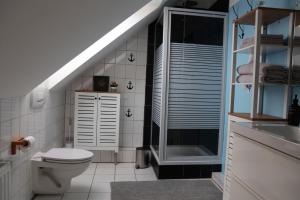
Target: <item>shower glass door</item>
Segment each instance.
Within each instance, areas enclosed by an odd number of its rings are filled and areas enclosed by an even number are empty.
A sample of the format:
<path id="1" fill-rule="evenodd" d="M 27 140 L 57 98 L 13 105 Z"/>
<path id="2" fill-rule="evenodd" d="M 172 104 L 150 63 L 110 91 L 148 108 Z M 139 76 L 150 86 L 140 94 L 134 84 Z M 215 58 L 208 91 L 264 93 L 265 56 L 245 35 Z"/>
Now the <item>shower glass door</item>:
<path id="1" fill-rule="evenodd" d="M 164 159 L 171 162 L 188 161 L 220 160 L 221 136 L 222 123 L 223 75 L 223 61 L 224 15 L 215 15 L 205 11 L 201 13 L 195 12 L 183 12 L 179 10 L 169 11 L 168 20 L 168 53 L 166 95 L 167 100 L 165 105 L 165 129 L 166 135 L 165 139 Z"/>

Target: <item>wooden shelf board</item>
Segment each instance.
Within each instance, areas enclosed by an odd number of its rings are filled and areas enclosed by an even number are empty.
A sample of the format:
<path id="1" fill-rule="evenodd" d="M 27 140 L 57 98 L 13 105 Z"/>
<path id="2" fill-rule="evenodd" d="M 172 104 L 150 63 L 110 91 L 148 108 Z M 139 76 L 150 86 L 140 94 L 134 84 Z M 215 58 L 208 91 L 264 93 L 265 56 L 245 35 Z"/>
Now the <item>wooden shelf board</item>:
<path id="1" fill-rule="evenodd" d="M 239 83 L 236 82 L 232 83 L 232 85 L 252 85 L 254 83 Z"/>
<path id="2" fill-rule="evenodd" d="M 234 53 L 238 53 L 247 54 L 251 52 L 253 52 L 254 46 L 255 45 L 249 45 L 249 46 L 235 50 L 234 49 Z"/>
<path id="3" fill-rule="evenodd" d="M 250 11 L 244 15 L 234 21 L 234 23 L 240 24 L 251 25 L 255 25 L 255 13 L 257 9 L 263 10 L 262 11 L 262 24 L 265 25 L 271 24 L 283 18 L 288 16 L 292 10 L 286 9 L 270 8 L 261 7 L 254 9 L 251 11 Z"/>
<path id="4" fill-rule="evenodd" d="M 283 119 L 281 118 L 268 115 L 261 114 L 256 116 L 255 118 L 251 118 L 250 115 L 250 113 L 227 113 L 230 115 L 241 118 L 248 120 L 255 121 L 286 121 L 286 119 Z"/>
<path id="5" fill-rule="evenodd" d="M 280 52 L 284 51 L 288 49 L 288 46 L 284 45 L 270 44 L 261 44 L 261 53 L 267 53 L 265 54 Z M 247 54 L 253 53 L 255 45 L 251 45 L 240 49 L 235 50 L 234 53 Z"/>
<path id="6" fill-rule="evenodd" d="M 286 83 L 257 83 L 261 86 L 285 86 L 289 84 Z M 240 83 L 234 82 L 236 83 L 232 83 L 232 85 L 253 85 L 252 81 L 251 83 Z"/>

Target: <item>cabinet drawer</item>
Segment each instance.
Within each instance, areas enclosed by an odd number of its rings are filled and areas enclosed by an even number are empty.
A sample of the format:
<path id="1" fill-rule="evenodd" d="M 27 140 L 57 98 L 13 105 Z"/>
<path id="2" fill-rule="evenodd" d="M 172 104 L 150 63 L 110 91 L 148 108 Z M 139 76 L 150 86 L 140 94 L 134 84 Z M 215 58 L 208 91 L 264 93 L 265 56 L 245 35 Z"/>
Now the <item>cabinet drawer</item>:
<path id="1" fill-rule="evenodd" d="M 234 145 L 232 163 L 232 173 L 260 196 L 267 200 L 299 200 L 300 196 L 300 161 L 280 152 L 239 135 L 235 133 L 234 140 Z"/>

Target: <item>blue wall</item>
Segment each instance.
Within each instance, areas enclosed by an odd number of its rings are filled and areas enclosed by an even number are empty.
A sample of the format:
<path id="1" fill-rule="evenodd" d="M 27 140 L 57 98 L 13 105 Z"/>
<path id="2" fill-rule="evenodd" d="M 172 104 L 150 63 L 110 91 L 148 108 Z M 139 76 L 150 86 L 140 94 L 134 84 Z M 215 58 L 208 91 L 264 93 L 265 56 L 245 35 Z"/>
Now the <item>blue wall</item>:
<path id="1" fill-rule="evenodd" d="M 227 45 L 226 68 L 226 78 L 225 107 L 224 130 L 223 153 L 223 157 L 222 164 L 224 172 L 224 166 L 225 160 L 227 131 L 229 106 L 230 95 L 231 61 L 232 51 L 231 47 L 232 39 L 232 21 L 236 18 L 233 11 L 232 7 L 231 7 L 228 14 L 227 37 Z M 281 116 L 283 109 L 283 87 L 267 86 L 269 87 L 265 87 L 264 98 L 264 113 L 265 113 L 277 116 Z M 235 103 L 235 111 L 242 112 L 250 112 L 250 107 L 251 91 L 248 90 L 243 86 L 236 87 Z M 295 0 L 265 0 L 265 7 L 282 8 L 286 8 L 291 9 L 295 8 L 296 2 Z M 273 24 L 267 29 L 269 33 L 278 33 L 282 34 L 287 35 L 288 17 L 280 21 Z M 271 60 L 273 64 L 281 64 L 286 65 L 286 52 L 282 52 L 274 54 L 267 56 L 267 62 L 271 62 Z M 241 0 L 234 5 L 239 17 L 243 15 L 250 10 L 246 0 Z M 254 31 L 253 27 L 249 26 L 244 26 L 245 32 L 244 38 L 251 37 L 253 36 Z M 247 55 L 239 55 L 237 58 L 237 65 L 248 63 L 248 59 L 249 59 Z M 300 89 L 294 89 L 294 92 L 300 92 Z M 254 4 L 255 0 L 249 2 Z M 238 44 L 239 47 L 240 40 Z M 256 7 L 255 5 L 252 7 Z M 241 33 L 239 30 L 239 34 Z"/>

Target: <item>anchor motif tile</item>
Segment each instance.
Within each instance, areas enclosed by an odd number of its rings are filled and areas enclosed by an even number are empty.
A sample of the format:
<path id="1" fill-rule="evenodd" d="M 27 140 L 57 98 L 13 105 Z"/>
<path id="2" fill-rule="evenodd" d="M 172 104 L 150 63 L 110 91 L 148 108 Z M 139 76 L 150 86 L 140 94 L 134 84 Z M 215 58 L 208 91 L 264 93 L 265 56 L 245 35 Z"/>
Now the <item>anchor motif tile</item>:
<path id="1" fill-rule="evenodd" d="M 120 139 L 120 150 L 119 154 L 122 155 L 122 162 L 126 161 L 130 162 L 134 160 L 135 153 L 134 150 L 122 150 L 122 148 L 134 148 L 141 145 L 143 141 L 143 134 L 142 125 L 144 121 L 145 88 L 146 77 L 147 39 L 148 28 L 144 27 L 141 31 L 132 35 L 128 40 L 124 40 L 121 45 L 109 53 L 103 58 L 89 68 L 73 81 L 67 92 L 67 99 L 70 99 L 66 107 L 74 108 L 74 89 L 79 90 L 85 87 L 90 89 L 93 76 L 100 76 L 107 75 L 110 77 L 110 81 L 116 81 L 118 85 L 117 92 L 121 94 Z M 110 162 L 112 158 L 111 154 L 104 154 L 98 157 L 99 162 Z M 70 111 L 66 111 L 66 116 L 70 116 Z M 66 123 L 65 127 L 68 127 L 68 123 Z M 131 112 L 127 112 L 129 108 Z M 67 117 L 65 121 L 69 121 Z M 70 130 L 74 130 L 72 126 Z M 73 119 L 73 114 L 71 116 Z"/>

